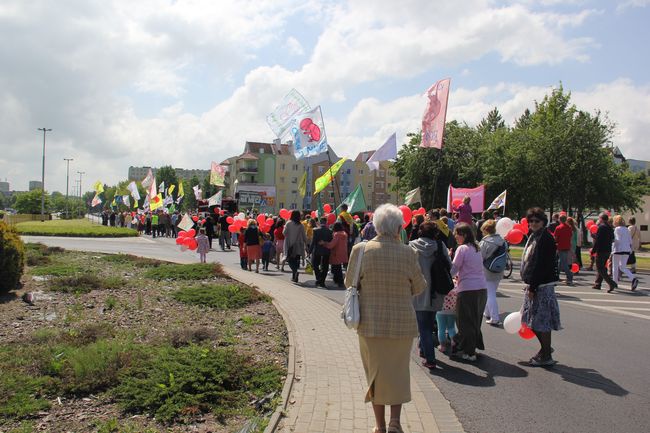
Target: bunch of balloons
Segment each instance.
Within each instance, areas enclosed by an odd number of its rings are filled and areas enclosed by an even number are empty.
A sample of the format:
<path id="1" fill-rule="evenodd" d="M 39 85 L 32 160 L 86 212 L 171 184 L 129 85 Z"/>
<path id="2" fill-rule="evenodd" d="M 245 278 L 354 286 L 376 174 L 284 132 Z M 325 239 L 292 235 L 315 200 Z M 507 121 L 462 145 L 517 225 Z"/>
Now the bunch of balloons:
<path id="1" fill-rule="evenodd" d="M 596 223 L 592 220 L 588 220 L 586 223 L 586 226 L 589 231 L 592 235 L 595 235 L 597 233 L 598 227 Z"/>
<path id="2" fill-rule="evenodd" d="M 518 333 L 521 338 L 526 339 L 531 339 L 535 337 L 534 333 L 526 324 L 521 322 L 522 316 L 520 312 L 514 312 L 505 317 L 504 324 L 504 329 L 507 333 L 512 334 Z"/>
<path id="3" fill-rule="evenodd" d="M 180 231 L 177 236 L 176 241 L 175 241 L 177 245 L 180 245 L 181 251 L 185 251 L 188 249 L 193 251 L 197 249 L 198 245 L 195 237 L 196 233 L 195 229 L 191 229 L 187 231 Z"/>
<path id="4" fill-rule="evenodd" d="M 529 230 L 528 223 L 526 218 L 522 218 L 520 223 L 516 223 L 506 216 L 498 220 L 496 224 L 496 232 L 504 238 L 510 244 L 516 245 L 521 243 Z"/>

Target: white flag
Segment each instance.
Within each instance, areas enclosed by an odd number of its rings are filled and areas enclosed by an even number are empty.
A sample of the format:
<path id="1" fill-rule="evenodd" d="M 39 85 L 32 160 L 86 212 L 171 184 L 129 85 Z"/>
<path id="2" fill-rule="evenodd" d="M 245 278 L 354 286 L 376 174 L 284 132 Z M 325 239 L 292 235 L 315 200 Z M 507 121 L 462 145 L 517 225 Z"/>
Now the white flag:
<path id="1" fill-rule="evenodd" d="M 397 152 L 396 133 L 393 133 L 381 147 L 370 157 L 366 163 L 371 170 L 375 170 L 379 169 L 379 163 L 383 161 L 392 160 L 397 159 Z"/>
<path id="2" fill-rule="evenodd" d="M 127 187 L 127 189 L 131 192 L 131 196 L 137 201 L 140 200 L 140 197 L 138 189 L 136 184 L 135 181 L 132 181 Z"/>
<path id="3" fill-rule="evenodd" d="M 154 176 L 153 180 L 150 185 L 148 193 L 150 200 L 153 200 L 158 195 L 157 193 L 155 177 Z"/>
<path id="4" fill-rule="evenodd" d="M 404 200 L 406 200 L 403 202 L 407 205 L 411 205 L 417 203 L 421 203 L 420 189 L 419 187 L 406 193 Z"/>
<path id="5" fill-rule="evenodd" d="M 504 190 L 503 192 L 496 197 L 488 208 L 488 210 L 497 209 L 501 207 L 505 207 L 506 201 L 507 190 Z"/>
<path id="6" fill-rule="evenodd" d="M 141 183 L 142 185 L 145 189 L 149 188 L 150 185 L 155 182 L 151 168 L 150 168 L 146 177 L 142 181 Z"/>
<path id="7" fill-rule="evenodd" d="M 187 231 L 193 228 L 194 224 L 194 223 L 188 214 L 186 213 L 183 217 L 181 221 L 178 225 L 178 227 L 182 230 Z"/>
<path id="8" fill-rule="evenodd" d="M 208 199 L 208 206 L 221 206 L 222 202 L 223 189 L 218 192 L 212 196 Z"/>
<path id="9" fill-rule="evenodd" d="M 195 197 L 196 200 L 200 200 L 202 197 L 202 191 L 199 186 L 200 185 L 195 185 L 193 188 L 194 193 Z"/>
<path id="10" fill-rule="evenodd" d="M 124 195 L 122 196 L 123 202 L 127 208 L 130 208 L 130 196 L 128 195 Z"/>

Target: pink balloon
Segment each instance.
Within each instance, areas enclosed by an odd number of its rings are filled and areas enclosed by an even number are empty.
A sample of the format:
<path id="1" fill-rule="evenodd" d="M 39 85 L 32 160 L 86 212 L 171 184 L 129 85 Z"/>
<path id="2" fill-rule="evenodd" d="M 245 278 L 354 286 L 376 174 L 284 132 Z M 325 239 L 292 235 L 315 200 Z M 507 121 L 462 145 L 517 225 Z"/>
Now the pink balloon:
<path id="1" fill-rule="evenodd" d="M 529 229 L 528 222 L 526 217 L 523 217 L 521 220 L 520 224 L 522 225 L 523 229 L 522 231 L 525 233 L 528 233 Z"/>
<path id="2" fill-rule="evenodd" d="M 426 213 L 426 211 L 424 207 L 420 207 L 417 211 L 414 212 L 414 214 L 419 215 L 425 215 Z"/>
<path id="3" fill-rule="evenodd" d="M 413 214 L 411 210 L 408 206 L 402 204 L 399 208 L 401 211 L 403 215 L 403 222 L 404 220 L 403 227 L 405 228 L 408 226 L 412 219 Z"/>
<path id="4" fill-rule="evenodd" d="M 505 237 L 506 241 L 507 241 L 511 244 L 512 244 L 516 245 L 521 243 L 524 237 L 524 233 L 520 230 L 518 229 L 511 229 Z"/>
<path id="5" fill-rule="evenodd" d="M 332 209 L 330 204 L 326 204 L 323 206 L 323 210 L 327 213 L 330 213 Z"/>

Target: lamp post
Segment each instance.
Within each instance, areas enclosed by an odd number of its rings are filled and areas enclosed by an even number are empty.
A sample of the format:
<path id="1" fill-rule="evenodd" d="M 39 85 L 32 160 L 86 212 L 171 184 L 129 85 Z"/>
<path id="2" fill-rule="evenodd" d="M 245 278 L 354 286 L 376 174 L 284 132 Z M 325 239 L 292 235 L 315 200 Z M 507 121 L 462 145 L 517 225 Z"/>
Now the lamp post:
<path id="1" fill-rule="evenodd" d="M 44 127 L 42 128 L 38 128 L 39 132 L 41 129 L 43 132 L 43 142 L 42 165 L 42 183 L 41 206 L 41 222 L 44 222 L 44 203 L 45 191 L 44 178 L 45 156 L 45 148 L 46 136 L 46 132 L 51 131 L 53 129 Z"/>
<path id="2" fill-rule="evenodd" d="M 66 161 L 67 165 L 66 178 L 66 218 L 69 218 L 69 204 L 68 200 L 69 190 L 69 169 L 70 161 L 73 161 L 73 158 L 62 158 Z"/>
<path id="3" fill-rule="evenodd" d="M 85 173 L 86 172 L 78 171 L 77 172 L 79 175 L 79 196 L 82 203 L 83 204 L 82 185 L 82 177 Z"/>

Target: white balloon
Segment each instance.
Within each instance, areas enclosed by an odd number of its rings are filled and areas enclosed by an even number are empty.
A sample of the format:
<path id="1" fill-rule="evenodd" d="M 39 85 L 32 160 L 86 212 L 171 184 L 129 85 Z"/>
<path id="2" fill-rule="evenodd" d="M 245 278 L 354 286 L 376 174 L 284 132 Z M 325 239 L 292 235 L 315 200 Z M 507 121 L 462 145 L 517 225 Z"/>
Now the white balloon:
<path id="1" fill-rule="evenodd" d="M 245 219 L 245 216 L 243 212 L 241 212 L 237 215 L 238 219 L 243 220 Z"/>
<path id="2" fill-rule="evenodd" d="M 500 236 L 505 237 L 509 231 L 513 228 L 515 223 L 509 218 L 508 217 L 504 217 L 500 219 L 499 219 L 496 224 L 496 231 Z"/>
<path id="3" fill-rule="evenodd" d="M 515 334 L 520 330 L 521 326 L 521 322 L 522 316 L 520 312 L 514 312 L 507 315 L 503 323 L 504 329 L 507 333 L 511 334 Z"/>

